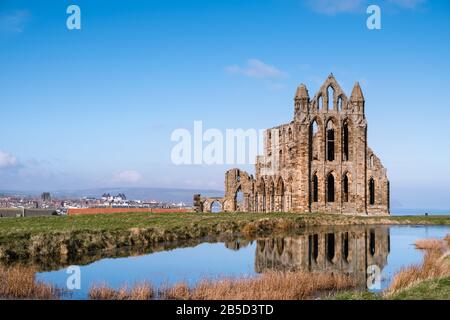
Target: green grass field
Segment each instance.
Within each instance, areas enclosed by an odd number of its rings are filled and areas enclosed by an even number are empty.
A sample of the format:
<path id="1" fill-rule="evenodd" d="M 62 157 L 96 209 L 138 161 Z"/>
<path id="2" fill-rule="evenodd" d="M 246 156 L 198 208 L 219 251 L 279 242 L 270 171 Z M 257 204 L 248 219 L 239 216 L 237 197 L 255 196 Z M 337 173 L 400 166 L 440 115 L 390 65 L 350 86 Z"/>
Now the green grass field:
<path id="1" fill-rule="evenodd" d="M 240 223 L 253 221 L 261 219 L 284 219 L 291 220 L 303 225 L 324 225 L 365 224 L 409 224 L 450 225 L 450 216 L 427 216 L 360 217 L 325 214 L 260 213 L 156 213 L 119 213 L 115 214 L 106 214 L 79 216 L 60 216 L 17 218 L 0 218 L 0 243 L 8 238 L 24 234 L 31 235 L 44 233 L 87 230 L 92 231 L 108 231 L 127 230 L 133 228 L 144 228 L 153 227 L 166 230 L 171 230 L 194 225 L 198 225 L 207 227 L 221 223 L 232 222 Z"/>
<path id="2" fill-rule="evenodd" d="M 130 247 L 146 247 L 151 244 L 199 239 L 209 236 L 230 236 L 238 233 L 250 237 L 298 230 L 303 227 L 316 226 L 338 226 L 387 224 L 434 225 L 450 225 L 450 216 L 440 216 L 376 217 L 361 217 L 330 214 L 258 213 L 220 213 L 216 214 L 182 213 L 119 213 L 79 216 L 56 216 L 40 217 L 0 218 L 0 260 L 4 261 L 23 260 L 28 260 L 33 257 L 53 256 L 55 260 L 68 253 L 75 254 L 80 257 L 90 252 L 97 250 Z"/>
<path id="3" fill-rule="evenodd" d="M 356 292 L 352 291 L 344 292 L 331 297 L 331 299 L 338 300 L 384 300 L 382 299 L 391 300 L 450 300 L 450 277 L 428 280 L 427 280 L 393 295 L 392 296 L 384 297 L 380 294 L 373 293 L 366 291 L 360 291 Z"/>

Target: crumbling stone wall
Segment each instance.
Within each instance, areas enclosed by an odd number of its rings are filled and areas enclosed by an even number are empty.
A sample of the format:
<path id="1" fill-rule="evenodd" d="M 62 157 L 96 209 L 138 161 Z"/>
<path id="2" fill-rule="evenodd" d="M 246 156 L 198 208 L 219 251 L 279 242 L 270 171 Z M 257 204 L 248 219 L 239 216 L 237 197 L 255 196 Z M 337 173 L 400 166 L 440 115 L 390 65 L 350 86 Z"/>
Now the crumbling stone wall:
<path id="1" fill-rule="evenodd" d="M 228 170 L 225 175 L 225 196 L 221 198 L 197 198 L 194 208 L 198 211 L 209 211 L 214 200 L 220 202 L 223 211 L 264 212 L 282 211 L 307 213 L 308 212 L 334 213 L 358 215 L 389 215 L 389 183 L 386 170 L 379 159 L 367 145 L 367 121 L 365 117 L 365 101 L 360 85 L 356 82 L 349 99 L 332 74 L 330 75 L 311 100 L 306 85 L 299 85 L 294 98 L 294 119 L 289 123 L 265 130 L 264 155 L 257 157 L 254 176 L 238 169 Z M 238 200 L 238 194 L 243 194 L 242 199 Z"/>

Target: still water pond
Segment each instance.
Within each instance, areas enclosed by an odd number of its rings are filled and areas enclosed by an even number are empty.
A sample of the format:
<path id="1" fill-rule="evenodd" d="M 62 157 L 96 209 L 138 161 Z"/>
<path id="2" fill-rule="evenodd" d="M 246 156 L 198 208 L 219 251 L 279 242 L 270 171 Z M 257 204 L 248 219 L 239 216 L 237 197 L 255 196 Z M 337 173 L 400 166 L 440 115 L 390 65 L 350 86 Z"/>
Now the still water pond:
<path id="1" fill-rule="evenodd" d="M 156 286 L 183 281 L 193 284 L 200 279 L 205 278 L 256 276 L 268 270 L 332 271 L 338 273 L 352 274 L 361 288 L 367 288 L 368 279 L 374 279 L 372 272 L 381 271 L 381 275 L 379 285 L 368 285 L 373 292 L 387 287 L 395 273 L 404 266 L 421 263 L 423 253 L 414 246 L 416 240 L 426 238 L 441 238 L 450 233 L 450 226 L 366 226 L 364 227 L 335 227 L 306 229 L 290 235 L 259 238 L 252 240 L 235 239 L 227 242 L 200 242 L 189 247 L 183 246 L 169 250 L 136 256 L 117 258 L 104 258 L 81 267 L 81 289 L 72 291 L 71 299 L 85 299 L 90 287 L 95 284 L 107 284 L 112 287 L 119 288 L 125 284 L 132 285 L 146 280 Z M 68 276 L 66 267 L 59 270 L 37 273 L 37 279 L 54 284 L 65 289 Z"/>

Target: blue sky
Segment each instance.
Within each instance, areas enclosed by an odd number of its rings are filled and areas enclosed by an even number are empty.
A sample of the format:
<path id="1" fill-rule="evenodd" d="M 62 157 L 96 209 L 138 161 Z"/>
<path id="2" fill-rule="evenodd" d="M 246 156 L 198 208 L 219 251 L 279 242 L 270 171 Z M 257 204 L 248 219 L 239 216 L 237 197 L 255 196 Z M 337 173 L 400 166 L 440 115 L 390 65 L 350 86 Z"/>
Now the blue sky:
<path id="1" fill-rule="evenodd" d="M 355 80 L 360 82 L 366 98 L 366 113 L 369 125 L 369 145 L 379 156 L 387 168 L 391 184 L 393 206 L 450 209 L 450 148 L 446 131 L 450 117 L 448 86 L 450 78 L 449 55 L 450 1 L 408 0 L 370 1 L 382 8 L 382 30 L 369 30 L 366 26 L 368 0 L 329 1 L 272 0 L 182 1 L 169 0 L 145 1 L 56 0 L 42 1 L 0 0 L 0 190 L 47 190 L 118 186 L 146 186 L 223 189 L 223 173 L 229 166 L 174 166 L 170 159 L 172 131 L 178 128 L 192 129 L 194 120 L 202 120 L 205 128 L 266 128 L 290 121 L 293 113 L 293 95 L 298 84 L 305 82 L 312 96 L 331 71 L 349 95 Z M 72 3 L 81 7 L 82 30 L 66 29 L 66 9 Z"/>

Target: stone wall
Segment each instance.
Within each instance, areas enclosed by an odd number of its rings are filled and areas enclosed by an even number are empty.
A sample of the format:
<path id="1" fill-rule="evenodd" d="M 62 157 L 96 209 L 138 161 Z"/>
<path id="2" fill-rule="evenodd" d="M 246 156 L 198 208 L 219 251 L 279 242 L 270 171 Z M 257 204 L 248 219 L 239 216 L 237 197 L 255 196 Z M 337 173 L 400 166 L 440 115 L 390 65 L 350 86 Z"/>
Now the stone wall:
<path id="1" fill-rule="evenodd" d="M 56 210 L 52 209 L 25 209 L 23 210 L 19 208 L 7 208 L 3 209 L 0 209 L 0 217 L 20 217 L 24 215 L 26 217 L 49 216 L 55 215 L 57 214 Z"/>

